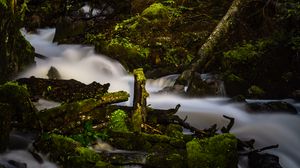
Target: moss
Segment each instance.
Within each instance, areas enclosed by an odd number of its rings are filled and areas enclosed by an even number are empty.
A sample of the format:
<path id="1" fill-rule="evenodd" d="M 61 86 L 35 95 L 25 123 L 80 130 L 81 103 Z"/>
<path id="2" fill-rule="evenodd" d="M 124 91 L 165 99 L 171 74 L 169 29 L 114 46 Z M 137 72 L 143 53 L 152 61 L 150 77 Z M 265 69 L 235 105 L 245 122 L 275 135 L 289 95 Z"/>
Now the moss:
<path id="1" fill-rule="evenodd" d="M 142 108 L 138 103 L 137 106 L 133 113 L 132 118 L 132 122 L 133 130 L 136 132 L 141 132 L 141 126 L 143 122 L 142 113 Z"/>
<path id="2" fill-rule="evenodd" d="M 107 168 L 114 167 L 109 163 L 101 161 L 100 161 L 96 162 L 96 163 L 95 167 L 98 168 Z"/>
<path id="3" fill-rule="evenodd" d="M 187 151 L 188 167 L 193 168 L 230 168 L 237 167 L 238 160 L 237 151 L 237 139 L 231 134 L 223 134 L 221 135 L 217 135 L 213 137 L 199 140 L 200 139 L 195 139 L 187 143 L 186 147 Z"/>
<path id="4" fill-rule="evenodd" d="M 150 153 L 152 154 L 148 154 L 146 158 L 146 165 L 151 167 L 164 168 L 168 167 L 169 168 L 180 168 L 185 167 L 184 157 L 178 153 L 165 154 L 163 153 Z"/>
<path id="5" fill-rule="evenodd" d="M 14 109 L 15 114 L 11 115 L 13 116 L 13 120 L 26 123 L 27 122 L 32 121 L 33 112 L 36 110 L 30 100 L 30 95 L 25 85 L 19 85 L 18 83 L 14 82 L 8 82 L 0 86 L 0 102 L 6 103 L 12 105 L 13 111 Z"/>
<path id="6" fill-rule="evenodd" d="M 50 134 L 52 135 L 44 135 L 42 139 L 37 143 L 38 148 L 43 152 L 45 153 L 49 153 L 51 159 L 57 161 L 61 165 L 64 167 L 69 168 L 75 167 L 78 168 L 87 168 L 85 167 L 97 168 L 102 166 L 106 163 L 102 161 L 102 157 L 94 151 L 88 148 L 82 147 L 79 142 L 76 141 L 71 138 L 65 136 L 54 134 Z M 107 163 L 108 168 L 110 164 Z"/>
<path id="7" fill-rule="evenodd" d="M 110 120 L 108 125 L 109 129 L 113 130 L 111 131 L 122 132 L 128 132 L 128 128 L 127 127 L 126 122 L 128 118 L 128 117 L 125 111 L 119 109 L 119 110 L 114 111 L 111 115 Z"/>
<path id="8" fill-rule="evenodd" d="M 265 91 L 258 86 L 254 85 L 253 85 L 248 89 L 248 93 L 249 93 L 251 97 L 260 98 L 264 96 L 265 95 Z"/>
<path id="9" fill-rule="evenodd" d="M 160 3 L 154 3 L 151 5 L 142 12 L 141 16 L 145 17 L 151 20 L 155 20 L 153 21 L 155 22 L 159 20 L 162 20 L 170 22 L 169 21 L 175 16 L 179 16 L 180 14 L 180 13 L 176 8 L 172 8 L 168 6 L 166 6 Z"/>
<path id="10" fill-rule="evenodd" d="M 166 54 L 167 55 L 163 57 L 164 61 L 170 64 L 173 64 L 178 67 L 178 66 L 183 65 L 189 63 L 191 61 L 193 57 L 186 49 L 181 47 L 176 47 L 178 48 L 174 48 L 168 49 L 168 50 Z"/>
<path id="11" fill-rule="evenodd" d="M 174 124 L 170 124 L 167 126 L 166 133 L 168 136 L 182 140 L 183 140 L 183 132 L 182 134 L 183 130 L 182 127 L 179 125 Z"/>

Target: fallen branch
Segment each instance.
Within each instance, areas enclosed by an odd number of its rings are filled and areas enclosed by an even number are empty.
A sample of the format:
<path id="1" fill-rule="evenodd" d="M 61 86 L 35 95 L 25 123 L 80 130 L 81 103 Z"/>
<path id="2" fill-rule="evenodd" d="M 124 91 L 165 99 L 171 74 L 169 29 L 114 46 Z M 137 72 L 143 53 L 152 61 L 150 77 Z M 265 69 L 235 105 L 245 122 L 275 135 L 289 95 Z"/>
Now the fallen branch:
<path id="1" fill-rule="evenodd" d="M 261 148 L 255 149 L 245 152 L 239 153 L 240 156 L 243 156 L 248 155 L 252 153 L 257 153 L 267 150 L 277 148 L 280 146 L 277 144 L 275 145 L 273 145 Z"/>
<path id="2" fill-rule="evenodd" d="M 235 119 L 231 117 L 224 115 L 223 116 L 223 117 L 230 120 L 229 125 L 228 123 L 227 127 L 222 127 L 221 130 L 222 133 L 229 133 L 234 124 Z"/>

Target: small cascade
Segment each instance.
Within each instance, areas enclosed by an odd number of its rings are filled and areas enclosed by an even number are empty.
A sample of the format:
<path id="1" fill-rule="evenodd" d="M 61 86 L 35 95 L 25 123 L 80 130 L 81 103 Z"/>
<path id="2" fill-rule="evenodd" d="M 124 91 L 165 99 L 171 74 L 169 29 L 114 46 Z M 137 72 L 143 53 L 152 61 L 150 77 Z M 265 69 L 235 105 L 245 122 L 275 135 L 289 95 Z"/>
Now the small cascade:
<path id="1" fill-rule="evenodd" d="M 187 115 L 187 122 L 200 129 L 207 128 L 216 123 L 219 128 L 228 125 L 228 120 L 221 116 L 226 115 L 235 118 L 235 124 L 231 131 L 239 138 L 248 140 L 252 138 L 256 139 L 255 148 L 278 144 L 280 148 L 267 151 L 280 157 L 280 163 L 285 168 L 296 168 L 300 167 L 300 156 L 298 152 L 300 149 L 300 132 L 299 128 L 300 118 L 298 115 L 293 115 L 280 113 L 272 114 L 250 114 L 243 110 L 243 105 L 239 104 L 229 103 L 228 98 L 223 97 L 207 98 L 185 98 L 175 94 L 163 93 L 156 93 L 160 90 L 173 85 L 177 75 L 171 75 L 155 80 L 148 80 L 146 86 L 150 95 L 147 101 L 151 107 L 165 109 L 173 108 L 178 104 L 182 105 L 177 114 L 184 119 Z M 16 78 L 34 76 L 43 78 L 47 78 L 47 72 L 51 66 L 55 67 L 59 72 L 63 79 L 75 79 L 85 83 L 90 83 L 94 81 L 111 84 L 110 91 L 124 90 L 128 92 L 132 95 L 133 85 L 133 77 L 127 73 L 121 64 L 104 56 L 105 55 L 95 54 L 92 47 L 77 45 L 58 45 L 51 42 L 55 31 L 54 29 L 39 30 L 39 35 L 23 33 L 35 48 L 37 53 L 47 56 L 50 59 L 44 60 L 37 59 L 37 64 L 18 76 Z M 225 96 L 224 87 L 221 84 L 220 92 Z M 0 155 L 0 159 L 6 158 L 8 154 Z M 247 168 L 242 163 L 239 167 Z M 17 156 L 20 152 L 11 153 Z M 130 99 L 126 104 L 132 104 Z"/>

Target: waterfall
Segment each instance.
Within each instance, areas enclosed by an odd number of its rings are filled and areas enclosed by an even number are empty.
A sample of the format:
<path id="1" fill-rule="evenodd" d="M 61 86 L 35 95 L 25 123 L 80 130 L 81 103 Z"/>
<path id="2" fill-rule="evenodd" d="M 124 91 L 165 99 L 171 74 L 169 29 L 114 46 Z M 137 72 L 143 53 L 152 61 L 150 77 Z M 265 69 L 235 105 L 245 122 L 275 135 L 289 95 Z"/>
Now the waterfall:
<path id="1" fill-rule="evenodd" d="M 300 154 L 297 152 L 300 151 L 300 131 L 299 127 L 300 119 L 298 115 L 292 115 L 280 113 L 278 114 L 250 114 L 244 111 L 241 104 L 226 103 L 227 98 L 186 98 L 173 94 L 159 94 L 158 91 L 167 86 L 171 86 L 174 82 L 176 75 L 172 75 L 154 80 L 148 79 L 146 87 L 150 95 L 147 101 L 152 107 L 157 108 L 167 109 L 175 107 L 177 104 L 181 104 L 178 115 L 183 118 L 187 117 L 187 121 L 192 125 L 200 129 L 207 128 L 213 124 L 217 124 L 219 128 L 228 124 L 228 120 L 221 116 L 226 115 L 235 118 L 235 124 L 231 131 L 239 138 L 247 140 L 253 138 L 257 141 L 254 146 L 258 148 L 275 144 L 280 144 L 278 149 L 268 150 L 268 153 L 273 153 L 280 157 L 280 162 L 283 167 L 288 168 L 296 168 L 300 167 Z M 44 60 L 36 58 L 37 64 L 20 74 L 17 78 L 34 76 L 43 78 L 47 78 L 47 72 L 51 66 L 57 68 L 63 79 L 75 79 L 87 84 L 96 81 L 102 83 L 111 83 L 109 91 L 125 90 L 132 95 L 133 89 L 133 76 L 127 73 L 121 64 L 103 55 L 95 54 L 93 47 L 78 45 L 58 45 L 52 42 L 55 30 L 53 29 L 38 30 L 39 34 L 29 34 L 23 31 L 24 36 L 28 39 L 35 48 L 37 53 L 47 56 L 50 59 Z M 131 105 L 131 99 L 126 104 Z"/>

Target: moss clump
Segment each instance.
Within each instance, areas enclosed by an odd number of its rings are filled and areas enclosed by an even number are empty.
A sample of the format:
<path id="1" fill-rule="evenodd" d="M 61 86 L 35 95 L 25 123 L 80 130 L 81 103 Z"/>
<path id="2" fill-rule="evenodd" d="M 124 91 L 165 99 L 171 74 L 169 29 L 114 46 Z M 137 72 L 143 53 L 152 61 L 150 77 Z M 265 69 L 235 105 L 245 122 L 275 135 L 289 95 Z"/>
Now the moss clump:
<path id="1" fill-rule="evenodd" d="M 119 109 L 115 111 L 111 114 L 111 116 L 108 127 L 113 131 L 120 132 L 129 132 L 126 124 L 126 119 L 127 121 L 128 117 L 125 111 Z"/>
<path id="2" fill-rule="evenodd" d="M 168 136 L 182 140 L 183 140 L 183 136 L 184 138 L 182 131 L 183 133 L 183 130 L 181 126 L 179 125 L 173 124 L 171 124 L 167 126 L 166 133 Z"/>
<path id="3" fill-rule="evenodd" d="M 71 138 L 65 136 L 54 134 L 50 134 L 52 135 L 44 135 L 44 136 L 37 144 L 38 148 L 43 152 L 45 153 L 49 153 L 51 159 L 56 161 L 61 165 L 64 167 L 69 168 L 74 168 L 72 167 L 80 168 L 84 168 L 88 167 L 93 168 L 103 167 L 105 164 L 102 160 L 101 156 L 94 151 L 88 148 L 82 147 L 79 142 L 76 141 Z M 110 164 L 107 164 L 107 167 L 110 167 Z"/>
<path id="4" fill-rule="evenodd" d="M 249 95 L 252 97 L 256 98 L 260 98 L 264 96 L 265 95 L 265 91 L 258 86 L 254 85 L 252 85 L 248 90 Z"/>
<path id="5" fill-rule="evenodd" d="M 14 82 L 8 82 L 0 86 L 0 102 L 6 103 L 11 105 L 15 114 L 11 115 L 13 120 L 26 123 L 27 122 L 32 121 L 32 115 L 35 110 L 34 106 L 30 100 L 30 95 L 28 92 L 27 88 L 23 85 L 19 85 L 18 83 Z"/>
<path id="6" fill-rule="evenodd" d="M 172 8 L 168 6 L 166 6 L 160 3 L 154 3 L 151 5 L 143 11 L 141 15 L 147 18 L 156 22 L 156 21 L 160 20 L 169 21 L 175 16 L 179 16 L 180 14 L 179 10 L 175 9 L 177 8 Z"/>
<path id="7" fill-rule="evenodd" d="M 217 135 L 213 137 L 199 140 L 200 139 L 195 139 L 191 141 L 186 144 L 187 151 L 188 167 L 193 168 L 230 168 L 237 167 L 238 160 L 237 151 L 237 139 L 231 134 L 223 134 L 221 135 Z"/>
<path id="8" fill-rule="evenodd" d="M 104 53 L 109 55 L 113 55 L 121 60 L 121 63 L 131 69 L 136 66 L 141 66 L 146 63 L 147 58 L 149 57 L 149 52 L 150 54 L 149 48 L 145 47 L 141 46 L 143 45 L 138 45 L 131 42 L 128 38 L 117 37 L 112 39 L 111 39 L 109 43 L 107 45 L 104 50 Z M 127 60 L 131 60 L 132 65 L 126 63 Z"/>
<path id="9" fill-rule="evenodd" d="M 154 153 L 150 153 L 152 154 L 148 154 L 146 158 L 146 164 L 151 167 L 164 168 L 168 167 L 169 168 L 180 168 L 185 167 L 184 157 L 178 153 L 164 154 L 158 153 L 160 154 Z"/>

